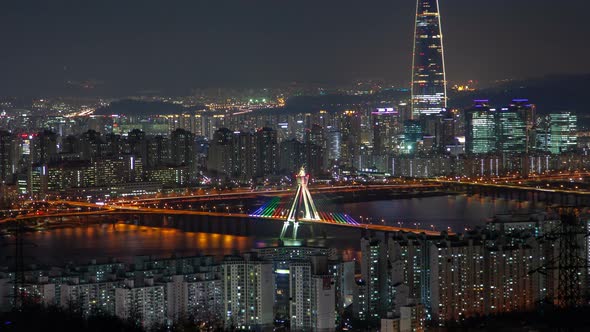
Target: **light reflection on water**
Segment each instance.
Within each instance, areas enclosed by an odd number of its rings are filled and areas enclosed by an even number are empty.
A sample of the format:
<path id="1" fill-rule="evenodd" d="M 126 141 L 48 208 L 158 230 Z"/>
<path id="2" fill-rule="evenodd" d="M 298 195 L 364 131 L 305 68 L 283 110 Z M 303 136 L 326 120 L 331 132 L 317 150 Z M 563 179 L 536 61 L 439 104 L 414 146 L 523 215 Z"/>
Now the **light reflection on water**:
<path id="1" fill-rule="evenodd" d="M 95 258 L 101 261 L 114 257 L 122 261 L 131 262 L 134 256 L 146 255 L 169 256 L 173 253 L 184 256 L 188 255 L 205 254 L 220 256 L 249 250 L 253 247 L 254 239 L 250 237 L 233 235 L 187 232 L 176 229 L 157 228 L 124 224 L 110 225 L 105 224 L 99 225 L 95 224 L 87 226 L 72 228 L 54 229 L 26 234 L 25 240 L 28 244 L 25 249 L 27 262 L 40 264 L 61 265 L 70 261 L 78 263 L 84 263 Z"/>
<path id="2" fill-rule="evenodd" d="M 92 259 L 103 261 L 113 256 L 124 262 L 132 262 L 133 257 L 141 255 L 169 256 L 174 253 L 182 256 L 201 254 L 213 255 L 219 257 L 238 252 L 244 252 L 256 247 L 270 246 L 276 243 L 276 238 L 265 238 L 219 234 L 188 232 L 176 229 L 157 228 L 124 224 L 110 225 L 105 224 L 71 228 L 55 229 L 26 234 L 26 242 L 31 243 L 25 249 L 27 262 L 32 263 L 54 265 L 62 265 L 67 262 L 85 263 Z M 498 213 L 543 209 L 542 204 L 477 196 L 457 195 L 394 200 L 339 204 L 325 203 L 326 208 L 347 213 L 356 218 L 370 216 L 373 222 L 384 220 L 387 225 L 412 227 L 416 224 L 425 229 L 430 229 L 432 224 L 437 231 L 450 227 L 455 231 L 461 231 L 465 228 L 484 224 L 485 220 Z M 327 238 L 310 241 L 309 245 L 320 246 L 325 245 L 337 247 L 345 260 L 360 259 L 358 234 L 341 235 L 336 228 L 331 228 Z M 7 265 L 9 254 L 0 256 L 0 265 Z M 4 249 L 11 248 L 5 244 L 11 239 L 1 238 L 0 244 Z"/>
<path id="3" fill-rule="evenodd" d="M 546 208 L 543 204 L 526 201 L 508 200 L 499 198 L 485 197 L 477 195 L 472 196 L 462 195 L 448 195 L 444 196 L 430 197 L 354 203 L 343 204 L 338 207 L 357 219 L 361 216 L 365 219 L 369 216 L 372 223 L 380 223 L 382 219 L 384 223 L 392 226 L 413 227 L 425 229 L 432 229 L 431 225 L 437 230 L 443 230 L 449 228 L 460 233 L 465 227 L 472 228 L 479 225 L 484 225 L 486 220 L 497 214 L 519 211 L 532 211 Z"/>

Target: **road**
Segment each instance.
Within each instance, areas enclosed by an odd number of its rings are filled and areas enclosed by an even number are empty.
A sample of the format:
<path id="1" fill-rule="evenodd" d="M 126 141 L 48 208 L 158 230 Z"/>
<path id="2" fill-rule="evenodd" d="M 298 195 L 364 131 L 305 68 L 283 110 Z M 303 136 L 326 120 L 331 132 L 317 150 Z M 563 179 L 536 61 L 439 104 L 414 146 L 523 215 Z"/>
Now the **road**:
<path id="1" fill-rule="evenodd" d="M 210 195 L 192 195 L 173 197 L 144 199 L 124 201 L 114 201 L 111 203 L 95 203 L 63 200 L 47 201 L 47 203 L 53 206 L 64 206 L 85 209 L 87 211 L 57 211 L 53 213 L 40 214 L 36 213 L 31 213 L 3 219 L 0 220 L 0 224 L 15 221 L 23 221 L 41 219 L 99 215 L 137 215 L 141 214 L 205 216 L 223 218 L 245 218 L 254 220 L 259 219 L 265 219 L 274 220 L 278 222 L 284 222 L 286 217 L 274 216 L 266 217 L 249 215 L 244 213 L 235 213 L 202 211 L 145 207 L 141 206 L 140 202 L 152 202 L 162 199 L 173 199 L 177 200 L 192 199 L 200 197 L 210 197 Z M 300 221 L 304 224 L 316 223 L 321 224 L 328 224 L 334 226 L 363 229 L 388 232 L 396 232 L 423 233 L 430 236 L 438 236 L 441 232 L 429 230 L 373 224 L 353 224 L 334 221 L 321 220 L 319 221 Z M 409 188 L 432 188 L 441 186 L 436 185 L 390 186 L 377 186 L 373 188 L 370 186 L 366 186 L 361 190 L 366 190 L 402 188 L 406 190 Z M 317 190 L 311 192 L 330 192 L 357 191 L 361 189 L 344 186 L 342 187 L 333 187 Z M 293 194 L 293 190 L 275 190 L 273 191 L 262 191 L 256 192 L 257 195 L 264 194 L 276 196 L 280 194 Z M 217 195 L 222 197 L 227 195 L 252 194 L 252 192 L 242 193 L 222 193 Z"/>

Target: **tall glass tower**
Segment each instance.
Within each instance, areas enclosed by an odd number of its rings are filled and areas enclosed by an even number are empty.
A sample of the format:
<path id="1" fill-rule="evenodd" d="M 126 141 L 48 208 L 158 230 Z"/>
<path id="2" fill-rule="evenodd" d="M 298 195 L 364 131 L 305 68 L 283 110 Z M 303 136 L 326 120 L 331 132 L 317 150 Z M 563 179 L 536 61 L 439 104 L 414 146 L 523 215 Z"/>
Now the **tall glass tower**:
<path id="1" fill-rule="evenodd" d="M 445 109 L 447 105 L 443 44 L 441 29 L 441 22 L 440 18 L 438 0 L 417 0 L 413 56 L 412 77 L 412 118 L 416 119 L 421 115 L 437 114 Z"/>

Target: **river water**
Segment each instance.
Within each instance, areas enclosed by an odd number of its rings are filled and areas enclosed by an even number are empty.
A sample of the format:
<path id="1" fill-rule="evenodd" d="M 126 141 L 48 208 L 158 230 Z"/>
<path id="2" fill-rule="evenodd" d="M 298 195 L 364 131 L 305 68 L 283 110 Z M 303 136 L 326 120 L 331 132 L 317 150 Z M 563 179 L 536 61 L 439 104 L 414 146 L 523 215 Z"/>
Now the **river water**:
<path id="1" fill-rule="evenodd" d="M 113 256 L 122 261 L 131 262 L 134 256 L 142 255 L 169 256 L 174 253 L 182 255 L 208 254 L 218 256 L 247 251 L 252 248 L 267 246 L 276 244 L 276 238 L 261 238 L 254 236 L 243 236 L 188 232 L 176 229 L 168 229 L 122 224 L 95 224 L 82 227 L 54 229 L 26 234 L 25 259 L 28 263 L 43 265 L 62 265 L 68 262 L 85 263 L 92 259 L 103 261 Z M 500 213 L 515 211 L 527 211 L 545 208 L 537 203 L 467 195 L 442 196 L 340 204 L 334 205 L 324 202 L 322 206 L 331 210 L 345 212 L 359 220 L 390 225 L 428 229 L 442 230 L 450 227 L 452 231 L 458 232 L 484 224 L 486 219 Z M 334 246 L 340 249 L 345 259 L 359 258 L 358 250 L 359 238 L 348 236 L 344 238 L 338 234 L 329 234 L 326 239 L 310 241 L 309 245 L 321 245 Z M 11 238 L 0 238 L 0 247 L 7 255 L 0 256 L 0 265 L 9 265 Z"/>

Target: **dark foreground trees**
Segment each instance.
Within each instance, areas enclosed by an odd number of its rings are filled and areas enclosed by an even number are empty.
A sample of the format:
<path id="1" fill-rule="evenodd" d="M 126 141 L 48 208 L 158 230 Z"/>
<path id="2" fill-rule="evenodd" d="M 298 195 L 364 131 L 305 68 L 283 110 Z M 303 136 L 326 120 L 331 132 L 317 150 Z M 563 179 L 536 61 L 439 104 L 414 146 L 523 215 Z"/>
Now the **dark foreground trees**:
<path id="1" fill-rule="evenodd" d="M 65 332 L 74 331 L 86 331 L 97 332 L 101 331 L 124 332 L 142 332 L 143 330 L 138 326 L 130 322 L 124 321 L 116 317 L 107 315 L 97 314 L 86 318 L 81 314 L 75 311 L 65 310 L 56 306 L 26 305 L 20 309 L 4 313 L 0 313 L 0 331 L 61 331 Z"/>

